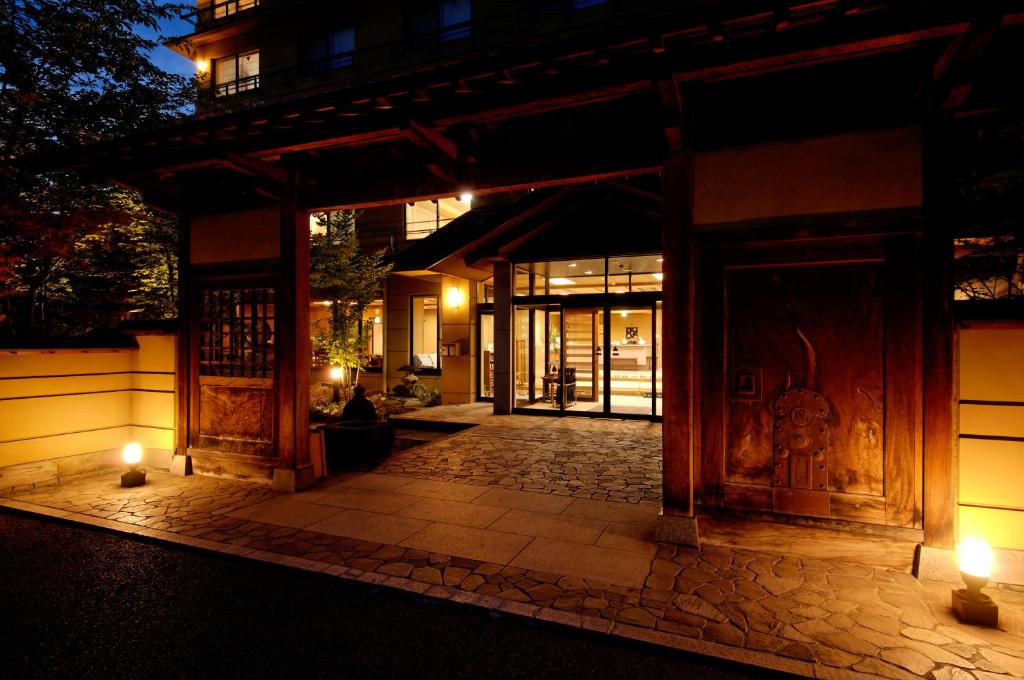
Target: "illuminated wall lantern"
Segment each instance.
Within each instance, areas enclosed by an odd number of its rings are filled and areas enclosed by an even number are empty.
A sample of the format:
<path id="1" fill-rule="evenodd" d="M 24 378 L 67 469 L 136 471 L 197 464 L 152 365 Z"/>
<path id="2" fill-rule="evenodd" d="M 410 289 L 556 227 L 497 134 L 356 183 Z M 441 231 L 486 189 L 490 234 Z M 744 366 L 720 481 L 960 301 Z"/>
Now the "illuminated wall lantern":
<path id="1" fill-rule="evenodd" d="M 195 60 L 195 66 L 198 77 L 203 78 L 209 71 L 210 65 L 208 60 L 200 58 Z"/>
<path id="2" fill-rule="evenodd" d="M 125 473 L 121 475 L 121 487 L 134 487 L 144 485 L 146 480 L 146 472 L 139 468 L 142 458 L 143 451 L 141 445 L 135 442 L 131 442 L 125 446 L 122 452 L 122 458 L 128 469 Z"/>
<path id="3" fill-rule="evenodd" d="M 445 299 L 448 306 L 454 309 L 458 309 L 461 308 L 463 301 L 463 294 L 461 290 L 458 286 L 451 286 L 446 293 Z"/>
<path id="4" fill-rule="evenodd" d="M 996 626 L 998 621 L 998 607 L 990 597 L 980 591 L 986 585 L 991 575 L 994 559 L 991 549 L 983 540 L 975 538 L 967 538 L 962 541 L 959 548 L 960 571 L 967 588 L 954 590 L 952 594 L 952 609 L 959 620 L 964 623 L 988 626 Z"/>

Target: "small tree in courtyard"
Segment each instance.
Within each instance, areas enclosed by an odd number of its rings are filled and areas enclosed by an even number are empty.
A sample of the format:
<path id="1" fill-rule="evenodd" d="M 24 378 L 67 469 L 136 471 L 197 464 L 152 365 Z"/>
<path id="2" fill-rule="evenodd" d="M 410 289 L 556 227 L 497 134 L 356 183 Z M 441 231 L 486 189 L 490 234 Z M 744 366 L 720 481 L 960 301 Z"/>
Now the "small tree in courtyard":
<path id="1" fill-rule="evenodd" d="M 367 338 L 360 332 L 360 323 L 366 309 L 378 295 L 384 278 L 392 266 L 383 262 L 383 253 L 360 253 L 355 228 L 356 211 L 344 210 L 328 213 L 317 213 L 314 217 L 319 228 L 310 234 L 311 261 L 310 284 L 315 296 L 330 303 L 330 316 L 326 323 L 320 322 L 315 330 L 314 349 L 325 353 L 331 365 L 343 368 L 343 389 L 347 398 L 350 388 L 358 381 L 359 370 L 363 367 Z"/>

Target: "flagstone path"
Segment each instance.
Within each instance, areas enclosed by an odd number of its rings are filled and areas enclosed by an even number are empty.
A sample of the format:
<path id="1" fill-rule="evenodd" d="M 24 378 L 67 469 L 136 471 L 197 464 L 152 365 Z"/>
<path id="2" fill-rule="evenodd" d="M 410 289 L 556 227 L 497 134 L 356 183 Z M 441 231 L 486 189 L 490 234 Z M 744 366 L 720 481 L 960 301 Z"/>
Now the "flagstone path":
<path id="1" fill-rule="evenodd" d="M 381 584 L 439 597 L 817 677 L 974 678 L 1024 677 L 1024 592 L 989 588 L 1001 607 L 1001 630 L 960 625 L 949 611 L 950 584 L 920 581 L 900 571 L 771 553 L 712 546 L 697 550 L 652 542 L 659 505 L 641 494 L 611 495 L 610 483 L 594 470 L 612 461 L 551 455 L 551 451 L 594 452 L 601 440 L 619 453 L 623 442 L 643 447 L 649 423 L 553 420 L 551 425 L 527 427 L 532 418 L 522 416 L 498 427 L 487 424 L 401 452 L 375 471 L 338 475 L 310 490 L 289 496 L 252 484 L 194 476 L 185 478 L 151 470 L 145 487 L 120 489 L 114 472 L 73 479 L 64 484 L 28 489 L 0 501 L 0 505 L 164 540 Z M 585 481 L 584 486 L 559 485 L 557 476 Z M 509 472 L 492 466 L 508 457 Z M 438 467 L 433 476 L 424 466 L 430 459 Z"/>

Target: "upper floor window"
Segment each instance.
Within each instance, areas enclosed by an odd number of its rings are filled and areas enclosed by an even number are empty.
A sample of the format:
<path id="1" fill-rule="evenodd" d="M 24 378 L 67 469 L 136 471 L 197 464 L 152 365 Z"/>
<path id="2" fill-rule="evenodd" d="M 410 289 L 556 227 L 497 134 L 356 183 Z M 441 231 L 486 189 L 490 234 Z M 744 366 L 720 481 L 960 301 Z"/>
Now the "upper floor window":
<path id="1" fill-rule="evenodd" d="M 471 209 L 472 199 L 472 194 L 464 194 L 459 197 L 455 197 L 436 200 L 423 201 L 407 204 L 405 213 L 406 221 L 405 235 L 407 240 L 421 239 L 436 231 L 467 212 Z"/>
<path id="2" fill-rule="evenodd" d="M 542 17 L 565 13 L 571 11 L 580 10 L 600 5 L 607 4 L 610 0 L 533 0 L 533 9 L 535 14 Z"/>
<path id="3" fill-rule="evenodd" d="M 410 42 L 413 47 L 422 47 L 440 43 L 446 43 L 467 38 L 471 36 L 471 0 L 434 0 L 432 1 L 419 3 L 410 10 L 409 21 L 409 32 Z"/>
<path id="4" fill-rule="evenodd" d="M 259 66 L 260 58 L 258 50 L 241 53 L 214 60 L 214 68 L 216 95 L 223 96 L 256 89 L 259 85 Z"/>
<path id="5" fill-rule="evenodd" d="M 199 7 L 197 14 L 198 23 L 206 22 L 234 15 L 241 12 L 255 8 L 260 4 L 260 0 L 227 0 L 218 2 L 211 2 Z"/>
<path id="6" fill-rule="evenodd" d="M 347 67 L 352 65 L 355 48 L 355 29 L 347 28 L 319 35 L 305 41 L 302 46 L 303 67 L 305 74 L 314 74 Z"/>

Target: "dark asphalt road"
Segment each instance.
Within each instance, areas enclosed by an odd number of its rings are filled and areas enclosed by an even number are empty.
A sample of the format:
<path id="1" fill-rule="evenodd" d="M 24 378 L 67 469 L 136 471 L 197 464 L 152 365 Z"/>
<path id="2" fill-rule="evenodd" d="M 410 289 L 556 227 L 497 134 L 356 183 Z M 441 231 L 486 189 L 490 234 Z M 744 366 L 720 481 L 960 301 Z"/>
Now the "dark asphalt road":
<path id="1" fill-rule="evenodd" d="M 637 643 L 586 633 L 359 583 L 153 543 L 0 511 L 0 678 L 13 678 L 316 677 L 600 678 L 727 678 L 768 677 L 767 673 Z"/>

